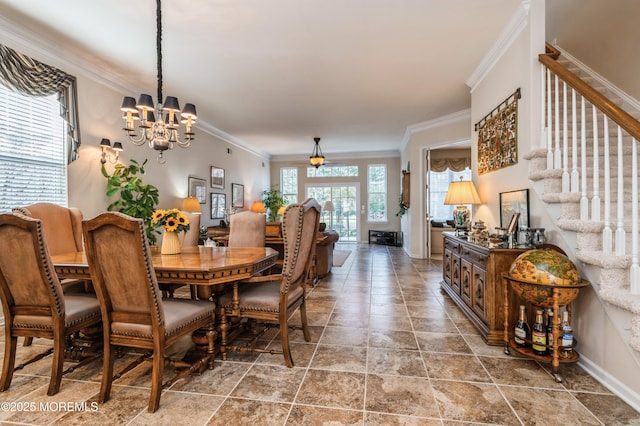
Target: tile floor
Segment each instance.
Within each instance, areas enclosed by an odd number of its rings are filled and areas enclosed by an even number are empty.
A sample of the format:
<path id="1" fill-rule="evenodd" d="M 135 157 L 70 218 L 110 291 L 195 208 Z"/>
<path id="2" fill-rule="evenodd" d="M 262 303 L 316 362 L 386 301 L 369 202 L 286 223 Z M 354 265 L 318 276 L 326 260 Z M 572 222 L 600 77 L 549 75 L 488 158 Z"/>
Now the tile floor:
<path id="1" fill-rule="evenodd" d="M 0 421 L 4 424 L 70 424 L 273 425 L 295 424 L 412 425 L 494 424 L 504 425 L 535 424 L 589 425 L 640 424 L 640 414 L 582 371 L 577 365 L 562 366 L 563 384 L 555 383 L 546 366 L 520 357 L 503 355 L 502 348 L 485 345 L 471 324 L 440 289 L 441 261 L 412 260 L 397 247 L 339 244 L 340 248 L 353 250 L 345 264 L 335 268 L 308 296 L 308 310 L 313 341 L 305 343 L 299 331 L 293 333 L 294 369 L 285 368 L 281 355 L 232 353 L 227 361 L 216 361 L 215 370 L 177 382 L 162 394 L 160 410 L 153 414 L 146 412 L 149 395 L 150 365 L 142 364 L 115 382 L 111 400 L 92 411 L 99 388 L 101 363 L 94 362 L 65 376 L 60 393 L 52 397 L 46 396 L 50 363 L 42 360 L 15 374 L 10 390 L 0 394 Z M 19 347 L 20 360 L 41 349 L 47 341 L 37 341 L 31 348 Z M 87 401 L 89 411 L 80 411 L 73 404 Z M 125 356 L 118 364 L 125 365 L 132 356 Z M 279 347 L 277 338 L 268 344 Z"/>

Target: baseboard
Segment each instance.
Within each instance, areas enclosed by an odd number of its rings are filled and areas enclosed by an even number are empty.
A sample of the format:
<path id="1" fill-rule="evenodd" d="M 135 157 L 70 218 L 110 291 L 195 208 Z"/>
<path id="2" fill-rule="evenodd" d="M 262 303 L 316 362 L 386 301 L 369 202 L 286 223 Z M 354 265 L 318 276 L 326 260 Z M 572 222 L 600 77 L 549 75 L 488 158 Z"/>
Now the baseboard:
<path id="1" fill-rule="evenodd" d="M 637 411 L 640 411 L 640 395 L 634 391 L 591 361 L 582 354 L 580 354 L 580 359 L 577 364 L 604 386 L 623 400 Z"/>

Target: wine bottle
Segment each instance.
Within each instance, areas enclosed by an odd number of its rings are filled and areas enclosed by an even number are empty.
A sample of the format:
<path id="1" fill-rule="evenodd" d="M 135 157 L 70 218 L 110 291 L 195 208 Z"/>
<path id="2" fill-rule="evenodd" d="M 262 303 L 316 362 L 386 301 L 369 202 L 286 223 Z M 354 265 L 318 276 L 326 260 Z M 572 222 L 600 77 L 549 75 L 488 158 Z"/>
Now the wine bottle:
<path id="1" fill-rule="evenodd" d="M 568 312 L 564 310 L 563 314 L 562 325 L 562 331 L 561 342 L 562 350 L 561 355 L 565 358 L 569 358 L 572 356 L 573 338 L 573 330 L 569 322 L 568 317 Z"/>
<path id="2" fill-rule="evenodd" d="M 532 348 L 533 352 L 537 355 L 547 355 L 546 338 L 547 336 L 545 327 L 543 323 L 543 312 L 540 308 L 536 312 L 536 319 L 534 324 L 532 328 Z"/>
<path id="3" fill-rule="evenodd" d="M 553 355 L 553 349 L 554 335 L 553 337 L 554 327 L 553 322 L 554 318 L 554 314 L 553 309 L 549 308 L 547 311 L 547 324 L 546 328 L 547 340 L 547 347 L 548 345 L 547 351 L 549 355 Z"/>
<path id="4" fill-rule="evenodd" d="M 530 329 L 527 322 L 526 323 L 525 307 L 524 305 L 520 305 L 519 319 L 515 327 L 514 340 L 517 345 L 521 347 L 526 347 L 527 343 L 526 339 L 530 336 Z"/>

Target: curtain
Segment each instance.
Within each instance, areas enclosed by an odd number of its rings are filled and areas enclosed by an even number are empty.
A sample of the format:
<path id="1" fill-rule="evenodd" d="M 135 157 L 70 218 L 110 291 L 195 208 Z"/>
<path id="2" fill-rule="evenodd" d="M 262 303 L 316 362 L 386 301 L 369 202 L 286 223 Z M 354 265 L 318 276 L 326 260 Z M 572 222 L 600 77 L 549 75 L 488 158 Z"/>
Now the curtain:
<path id="1" fill-rule="evenodd" d="M 11 90 L 27 96 L 47 96 L 57 93 L 60 106 L 60 114 L 66 124 L 67 164 L 79 158 L 80 134 L 77 101 L 77 91 L 76 78 L 56 68 L 42 63 L 27 56 L 21 54 L 3 45 L 0 45 L 0 83 Z"/>
<path id="2" fill-rule="evenodd" d="M 434 172 L 441 172 L 445 171 L 449 169 L 455 172 L 459 172 L 463 171 L 467 167 L 471 168 L 471 162 L 469 157 L 462 158 L 430 159 L 430 170 Z"/>

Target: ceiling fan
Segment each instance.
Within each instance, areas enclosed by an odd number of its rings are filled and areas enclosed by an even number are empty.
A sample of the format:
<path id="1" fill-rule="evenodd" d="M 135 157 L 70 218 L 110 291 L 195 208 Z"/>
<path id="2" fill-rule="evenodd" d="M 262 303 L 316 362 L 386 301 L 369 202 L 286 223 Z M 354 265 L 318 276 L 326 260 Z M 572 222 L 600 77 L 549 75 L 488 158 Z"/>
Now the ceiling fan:
<path id="1" fill-rule="evenodd" d="M 321 137 L 314 137 L 315 146 L 314 147 L 311 155 L 309 158 L 309 164 L 314 167 L 317 168 L 324 165 L 325 166 L 329 165 L 336 166 L 345 165 L 342 163 L 332 163 L 326 161 L 319 144 Z"/>

